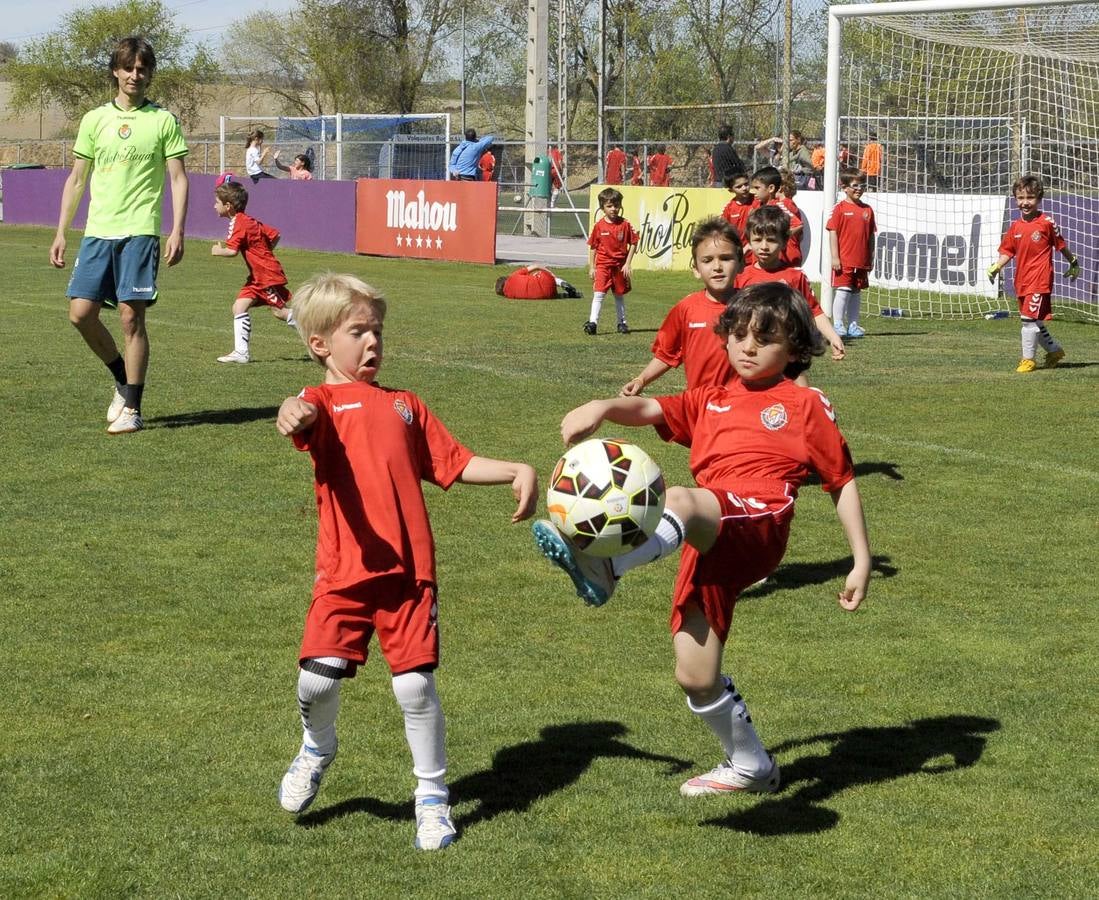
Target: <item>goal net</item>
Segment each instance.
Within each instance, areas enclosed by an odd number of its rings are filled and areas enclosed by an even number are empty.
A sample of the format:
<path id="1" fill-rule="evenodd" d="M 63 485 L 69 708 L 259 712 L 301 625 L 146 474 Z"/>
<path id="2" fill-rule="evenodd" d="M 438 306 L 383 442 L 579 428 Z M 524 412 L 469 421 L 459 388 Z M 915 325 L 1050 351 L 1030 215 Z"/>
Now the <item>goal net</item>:
<path id="1" fill-rule="evenodd" d="M 257 125 L 267 131 L 267 145 L 281 150 L 280 161 L 288 165 L 297 154 L 307 154 L 312 158 L 315 178 L 354 180 L 360 178 L 446 179 L 450 148 L 450 115 L 441 113 L 396 115 L 346 114 L 306 117 L 222 117 L 222 169 L 231 168 L 237 155 L 243 158 L 243 134 Z"/>
<path id="2" fill-rule="evenodd" d="M 1038 174 L 1046 184 L 1042 210 L 1052 216 L 1084 269 L 1075 283 L 1062 277 L 1067 264 L 1055 253 L 1054 309 L 1058 316 L 1099 322 L 1099 172 L 1093 160 L 1099 159 L 1099 3 L 1076 0 L 914 0 L 829 7 L 829 64 L 825 184 L 835 184 L 838 171 L 848 166 L 870 172 L 865 200 L 875 211 L 878 229 L 872 287 L 863 293 L 866 311 L 941 318 L 971 318 L 999 310 L 1017 311 L 1010 264 L 998 284 L 989 283 L 985 271 L 995 259 L 1003 232 L 1017 215 L 1010 186 L 1022 174 Z M 821 271 L 831 268 L 825 240 Z"/>

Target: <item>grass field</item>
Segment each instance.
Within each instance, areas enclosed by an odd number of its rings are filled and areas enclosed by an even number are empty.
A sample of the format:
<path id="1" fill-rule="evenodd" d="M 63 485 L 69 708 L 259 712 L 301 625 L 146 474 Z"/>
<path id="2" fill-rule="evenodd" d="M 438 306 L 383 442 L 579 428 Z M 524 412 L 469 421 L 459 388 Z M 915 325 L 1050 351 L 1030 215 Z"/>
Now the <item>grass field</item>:
<path id="1" fill-rule="evenodd" d="M 0 897 L 1095 897 L 1099 891 L 1096 742 L 1098 735 L 1099 328 L 1054 322 L 1069 357 L 1060 369 L 1017 376 L 1018 322 L 873 319 L 845 362 L 817 361 L 810 376 L 833 400 L 856 459 L 876 563 L 869 599 L 858 613 L 844 614 L 834 601 L 849 559 L 829 498 L 812 485 L 803 490 L 787 560 L 769 583 L 742 598 L 726 658 L 785 774 L 780 794 L 685 800 L 677 792 L 685 776 L 718 763 L 718 747 L 673 684 L 667 618 L 674 559 L 631 573 L 608 606 L 589 610 L 533 548 L 527 525 L 512 527 L 507 487 L 427 488 L 438 543 L 443 649 L 440 679 L 460 840 L 441 854 L 413 851 L 410 760 L 384 666 L 376 659 L 342 692 L 341 753 L 311 811 L 296 821 L 279 809 L 274 791 L 299 742 L 294 662 L 311 584 L 315 531 L 310 462 L 274 430 L 277 404 L 321 376 L 294 334 L 264 312 L 256 313 L 251 366 L 217 365 L 231 346 L 230 303 L 244 275 L 240 262 L 210 258 L 208 242 L 190 241 L 184 263 L 161 274 L 162 300 L 149 315 L 153 347 L 143 434 L 110 439 L 104 432 L 110 381 L 66 320 L 65 273 L 48 268 L 49 229 L 0 227 L 3 325 L 0 390 L 9 421 L 3 432 L 0 651 L 9 679 L 0 735 Z M 544 476 L 560 451 L 556 424 L 572 404 L 614 391 L 643 366 L 663 312 L 695 284 L 688 276 L 640 274 L 628 306 L 633 335 L 582 335 L 588 301 L 512 302 L 491 293 L 496 271 L 481 267 L 356 258 L 283 250 L 292 286 L 320 268 L 354 271 L 390 296 L 384 383 L 415 389 L 475 452 L 530 461 Z M 674 483 L 687 479 L 686 450 L 633 431 Z M 682 386 L 676 371 L 661 388 Z"/>

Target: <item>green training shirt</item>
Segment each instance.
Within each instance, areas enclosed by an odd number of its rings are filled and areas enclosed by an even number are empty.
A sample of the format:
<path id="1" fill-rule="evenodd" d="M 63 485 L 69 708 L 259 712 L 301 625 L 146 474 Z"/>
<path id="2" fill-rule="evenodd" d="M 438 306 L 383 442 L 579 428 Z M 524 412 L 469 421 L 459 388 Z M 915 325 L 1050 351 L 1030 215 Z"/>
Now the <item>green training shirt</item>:
<path id="1" fill-rule="evenodd" d="M 139 235 L 159 235 L 161 231 L 162 204 L 167 160 L 184 157 L 188 151 L 178 122 L 173 114 L 149 101 L 135 110 L 122 110 L 113 100 L 88 112 L 82 119 L 72 154 L 91 162 L 91 191 L 85 235 L 90 237 L 115 238 Z"/>

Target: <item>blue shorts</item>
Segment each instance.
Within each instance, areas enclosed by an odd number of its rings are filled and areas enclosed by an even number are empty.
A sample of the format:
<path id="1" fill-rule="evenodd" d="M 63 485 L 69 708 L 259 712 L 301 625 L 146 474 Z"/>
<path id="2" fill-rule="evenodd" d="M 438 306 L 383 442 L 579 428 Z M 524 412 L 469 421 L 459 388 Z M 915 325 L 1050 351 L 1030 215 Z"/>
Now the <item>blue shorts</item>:
<path id="1" fill-rule="evenodd" d="M 158 236 L 141 235 L 115 239 L 83 237 L 67 290 L 67 296 L 102 303 L 113 308 L 120 302 L 143 302 L 151 306 L 157 301 L 156 281 L 160 257 L 160 240 Z"/>

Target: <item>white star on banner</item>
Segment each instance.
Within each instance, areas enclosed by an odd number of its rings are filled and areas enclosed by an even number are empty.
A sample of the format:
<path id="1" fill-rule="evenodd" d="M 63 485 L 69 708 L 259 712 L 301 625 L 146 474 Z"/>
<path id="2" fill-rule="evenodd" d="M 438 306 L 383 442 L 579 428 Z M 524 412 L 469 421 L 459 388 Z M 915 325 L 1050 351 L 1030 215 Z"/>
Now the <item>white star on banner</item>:
<path id="1" fill-rule="evenodd" d="M 436 246 L 437 249 L 441 249 L 443 245 L 443 240 L 439 237 L 438 236 L 435 240 Z"/>
<path id="2" fill-rule="evenodd" d="M 422 237 L 418 234 L 415 240 L 416 240 L 416 244 L 417 248 L 418 248 L 422 247 L 423 243 Z"/>
<path id="3" fill-rule="evenodd" d="M 400 234 L 399 233 L 396 237 L 396 243 L 397 247 L 401 247 L 402 245 L 402 238 Z"/>
<path id="4" fill-rule="evenodd" d="M 405 238 L 405 247 L 412 247 L 412 236 L 406 233 Z"/>

